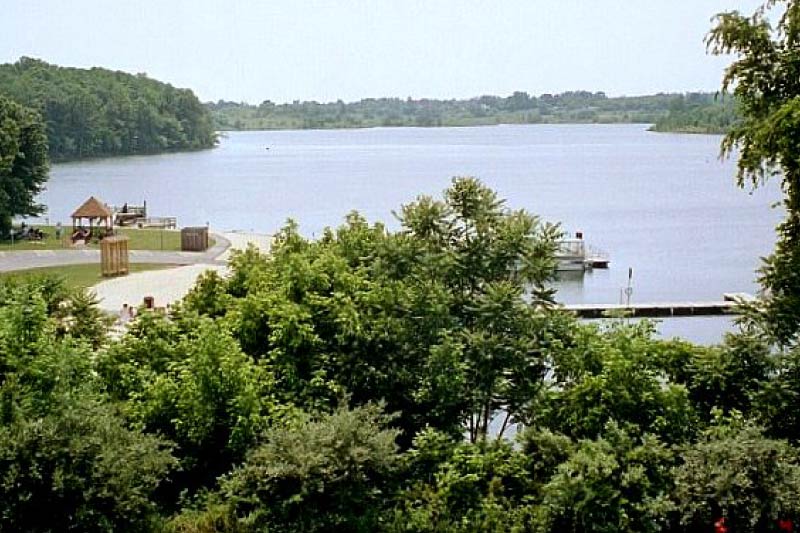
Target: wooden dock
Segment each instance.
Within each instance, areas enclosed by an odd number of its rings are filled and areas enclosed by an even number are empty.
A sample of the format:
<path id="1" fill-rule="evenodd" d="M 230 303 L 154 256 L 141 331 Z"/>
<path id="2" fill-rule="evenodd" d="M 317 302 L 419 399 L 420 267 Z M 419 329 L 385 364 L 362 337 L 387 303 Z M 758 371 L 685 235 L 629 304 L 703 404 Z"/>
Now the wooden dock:
<path id="1" fill-rule="evenodd" d="M 574 312 L 579 317 L 585 319 L 601 319 L 610 316 L 621 315 L 633 317 L 646 317 L 650 318 L 665 317 L 691 317 L 733 315 L 740 314 L 741 310 L 740 304 L 753 299 L 752 295 L 741 293 L 730 293 L 724 295 L 722 301 L 676 302 L 669 302 L 630 304 L 577 304 L 563 305 L 564 309 Z"/>

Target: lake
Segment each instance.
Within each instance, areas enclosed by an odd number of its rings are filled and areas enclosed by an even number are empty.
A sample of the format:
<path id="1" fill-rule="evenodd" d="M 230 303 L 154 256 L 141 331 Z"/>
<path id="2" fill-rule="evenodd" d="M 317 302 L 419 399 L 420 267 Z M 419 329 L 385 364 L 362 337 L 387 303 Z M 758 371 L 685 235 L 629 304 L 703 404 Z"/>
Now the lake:
<path id="1" fill-rule="evenodd" d="M 588 243 L 609 253 L 612 268 L 587 273 L 584 279 L 560 282 L 558 300 L 573 303 L 619 303 L 621 289 L 627 285 L 628 267 L 633 269 L 633 301 L 719 300 L 723 292 L 755 292 L 754 271 L 774 244 L 774 228 L 782 214 L 770 205 L 781 198 L 777 181 L 750 194 L 734 185 L 735 162 L 718 160 L 720 137 L 651 133 L 645 125 L 512 125 L 468 128 L 379 128 L 375 129 L 235 132 L 226 134 L 217 149 L 198 152 L 98 160 L 54 165 L 42 202 L 49 206 L 49 221 L 67 221 L 71 212 L 91 194 L 111 204 L 147 202 L 151 216 L 177 216 L 180 226 L 209 224 L 218 230 L 237 229 L 273 233 L 290 217 L 296 219 L 305 235 L 316 236 L 326 226 L 337 226 L 349 210 L 356 209 L 372 221 L 381 220 L 396 228 L 392 212 L 421 194 L 438 195 L 455 175 L 474 175 L 498 191 L 511 208 L 525 208 L 549 221 L 560 222 L 569 232 L 582 231 Z M 681 335 L 699 342 L 715 342 L 731 322 L 725 318 L 669 319 L 661 325 L 664 336 Z"/>

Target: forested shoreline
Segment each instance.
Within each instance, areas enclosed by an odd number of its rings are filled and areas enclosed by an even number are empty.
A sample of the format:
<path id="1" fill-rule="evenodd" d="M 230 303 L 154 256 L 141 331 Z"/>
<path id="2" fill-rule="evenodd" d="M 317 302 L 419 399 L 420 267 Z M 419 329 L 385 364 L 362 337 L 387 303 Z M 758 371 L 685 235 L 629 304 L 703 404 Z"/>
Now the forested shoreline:
<path id="1" fill-rule="evenodd" d="M 190 89 L 179 89 L 141 74 L 135 75 L 96 67 L 89 69 L 59 67 L 37 59 L 21 58 L 17 63 L 0 65 L 0 93 L 23 105 L 39 112 L 46 121 L 50 158 L 55 162 L 76 159 L 195 150 L 214 147 L 217 141 L 216 131 L 393 127 L 446 127 L 509 124 L 603 124 L 632 123 L 653 124 L 653 131 L 689 133 L 725 133 L 737 117 L 732 101 L 718 99 L 710 93 L 662 94 L 628 97 L 609 97 L 603 92 L 576 91 L 535 96 L 519 91 L 507 97 L 485 96 L 462 100 L 371 98 L 349 103 L 299 102 L 276 104 L 267 100 L 258 105 L 225 101 L 201 103 Z"/>
<path id="2" fill-rule="evenodd" d="M 0 65 L 0 93 L 42 114 L 46 122 L 50 157 L 55 162 L 75 159 L 182 151 L 210 148 L 217 143 L 216 131 L 287 129 L 317 129 L 391 127 L 443 127 L 509 124 L 585 124 L 652 123 L 654 131 L 690 133 L 725 133 L 737 117 L 731 101 L 719 101 L 712 93 L 660 94 L 645 96 L 608 98 L 603 92 L 576 91 L 536 97 L 519 91 L 507 97 L 487 96 L 463 100 L 372 98 L 350 103 L 295 102 L 288 104 L 276 104 L 267 100 L 258 105 L 225 101 L 202 104 L 190 89 L 178 89 L 141 74 L 135 75 L 101 68 L 83 69 L 61 67 L 31 58 L 21 58 L 17 63 Z"/>
<path id="3" fill-rule="evenodd" d="M 90 69 L 59 67 L 37 59 L 21 58 L 17 63 L 0 65 L 0 93 L 23 105 L 39 112 L 46 121 L 50 158 L 54 161 L 88 158 L 194 150 L 214 147 L 216 143 L 216 134 L 208 110 L 189 89 L 180 89 L 140 74 L 136 75 L 94 67 Z"/>
<path id="4" fill-rule="evenodd" d="M 532 96 L 525 92 L 518 91 L 507 97 L 485 96 L 462 100 L 371 98 L 349 103 L 340 101 L 327 103 L 297 101 L 285 104 L 276 104 L 267 100 L 258 105 L 225 101 L 206 103 L 211 112 L 217 130 L 324 129 L 386 127 L 448 127 L 508 124 L 600 124 L 633 123 L 656 124 L 656 131 L 685 131 L 689 126 L 715 133 L 731 124 L 727 106 L 723 118 L 717 117 L 716 96 L 711 93 L 662 94 L 628 97 L 609 97 L 601 92 L 575 91 L 552 95 Z"/>
<path id="5" fill-rule="evenodd" d="M 694 94 L 673 102 L 667 114 L 659 118 L 651 128 L 651 131 L 663 132 L 709 134 L 725 134 L 740 120 L 740 116 L 735 99 L 732 95 Z"/>

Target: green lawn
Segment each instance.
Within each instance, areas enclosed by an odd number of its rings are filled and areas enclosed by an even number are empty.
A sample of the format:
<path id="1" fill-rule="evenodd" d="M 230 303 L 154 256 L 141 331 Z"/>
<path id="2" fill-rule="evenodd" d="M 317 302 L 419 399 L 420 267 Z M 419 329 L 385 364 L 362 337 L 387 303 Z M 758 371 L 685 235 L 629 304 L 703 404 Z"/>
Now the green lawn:
<path id="1" fill-rule="evenodd" d="M 85 288 L 90 287 L 106 279 L 112 279 L 102 277 L 99 264 L 82 264 L 80 265 L 69 265 L 53 267 L 46 267 L 0 273 L 0 279 L 17 278 L 22 278 L 43 275 L 56 275 L 62 277 L 69 287 L 80 287 Z M 171 268 L 175 265 L 164 264 L 160 264 L 140 263 L 142 264 L 130 264 L 130 273 Z"/>
<path id="2" fill-rule="evenodd" d="M 127 235 L 130 239 L 129 244 L 129 249 L 134 250 L 151 250 L 180 251 L 181 247 L 181 236 L 179 230 L 147 229 L 135 229 L 126 228 L 116 230 L 123 235 Z"/>
<path id="3" fill-rule="evenodd" d="M 117 228 L 116 232 L 129 236 L 129 250 L 152 250 L 179 251 L 181 247 L 180 230 L 147 229 Z M 41 250 L 68 249 L 72 247 L 69 238 L 71 227 L 63 227 L 62 240 L 55 239 L 55 226 L 34 226 L 45 232 L 47 238 L 42 241 L 15 241 L 12 245 L 11 241 L 0 241 L 0 251 L 27 250 Z M 209 239 L 209 246 L 215 245 L 213 239 Z M 92 243 L 89 248 L 97 248 L 98 244 Z"/>
<path id="4" fill-rule="evenodd" d="M 27 250 L 44 250 L 68 248 L 68 240 L 64 237 L 72 228 L 63 228 L 62 240 L 55 239 L 55 228 L 51 226 L 39 226 L 35 226 L 45 232 L 45 239 L 41 241 L 20 241 L 0 240 L 0 251 Z"/>

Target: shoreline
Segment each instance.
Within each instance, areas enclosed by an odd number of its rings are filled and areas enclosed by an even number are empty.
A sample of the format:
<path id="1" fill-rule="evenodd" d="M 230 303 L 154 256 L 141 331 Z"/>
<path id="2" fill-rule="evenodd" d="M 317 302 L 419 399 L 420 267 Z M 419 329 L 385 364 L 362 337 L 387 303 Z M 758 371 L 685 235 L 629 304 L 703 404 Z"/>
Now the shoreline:
<path id="1" fill-rule="evenodd" d="M 399 129 L 448 129 L 501 127 L 514 126 L 627 126 L 636 125 L 652 127 L 655 123 L 651 122 L 590 122 L 585 122 L 500 122 L 480 124 L 416 125 L 412 124 L 404 125 L 360 125 L 348 126 L 340 125 L 329 127 L 287 128 L 280 127 L 270 128 L 236 129 L 218 130 L 222 133 L 271 132 L 286 131 L 300 132 L 305 131 L 343 131 L 384 129 L 388 130 Z"/>

